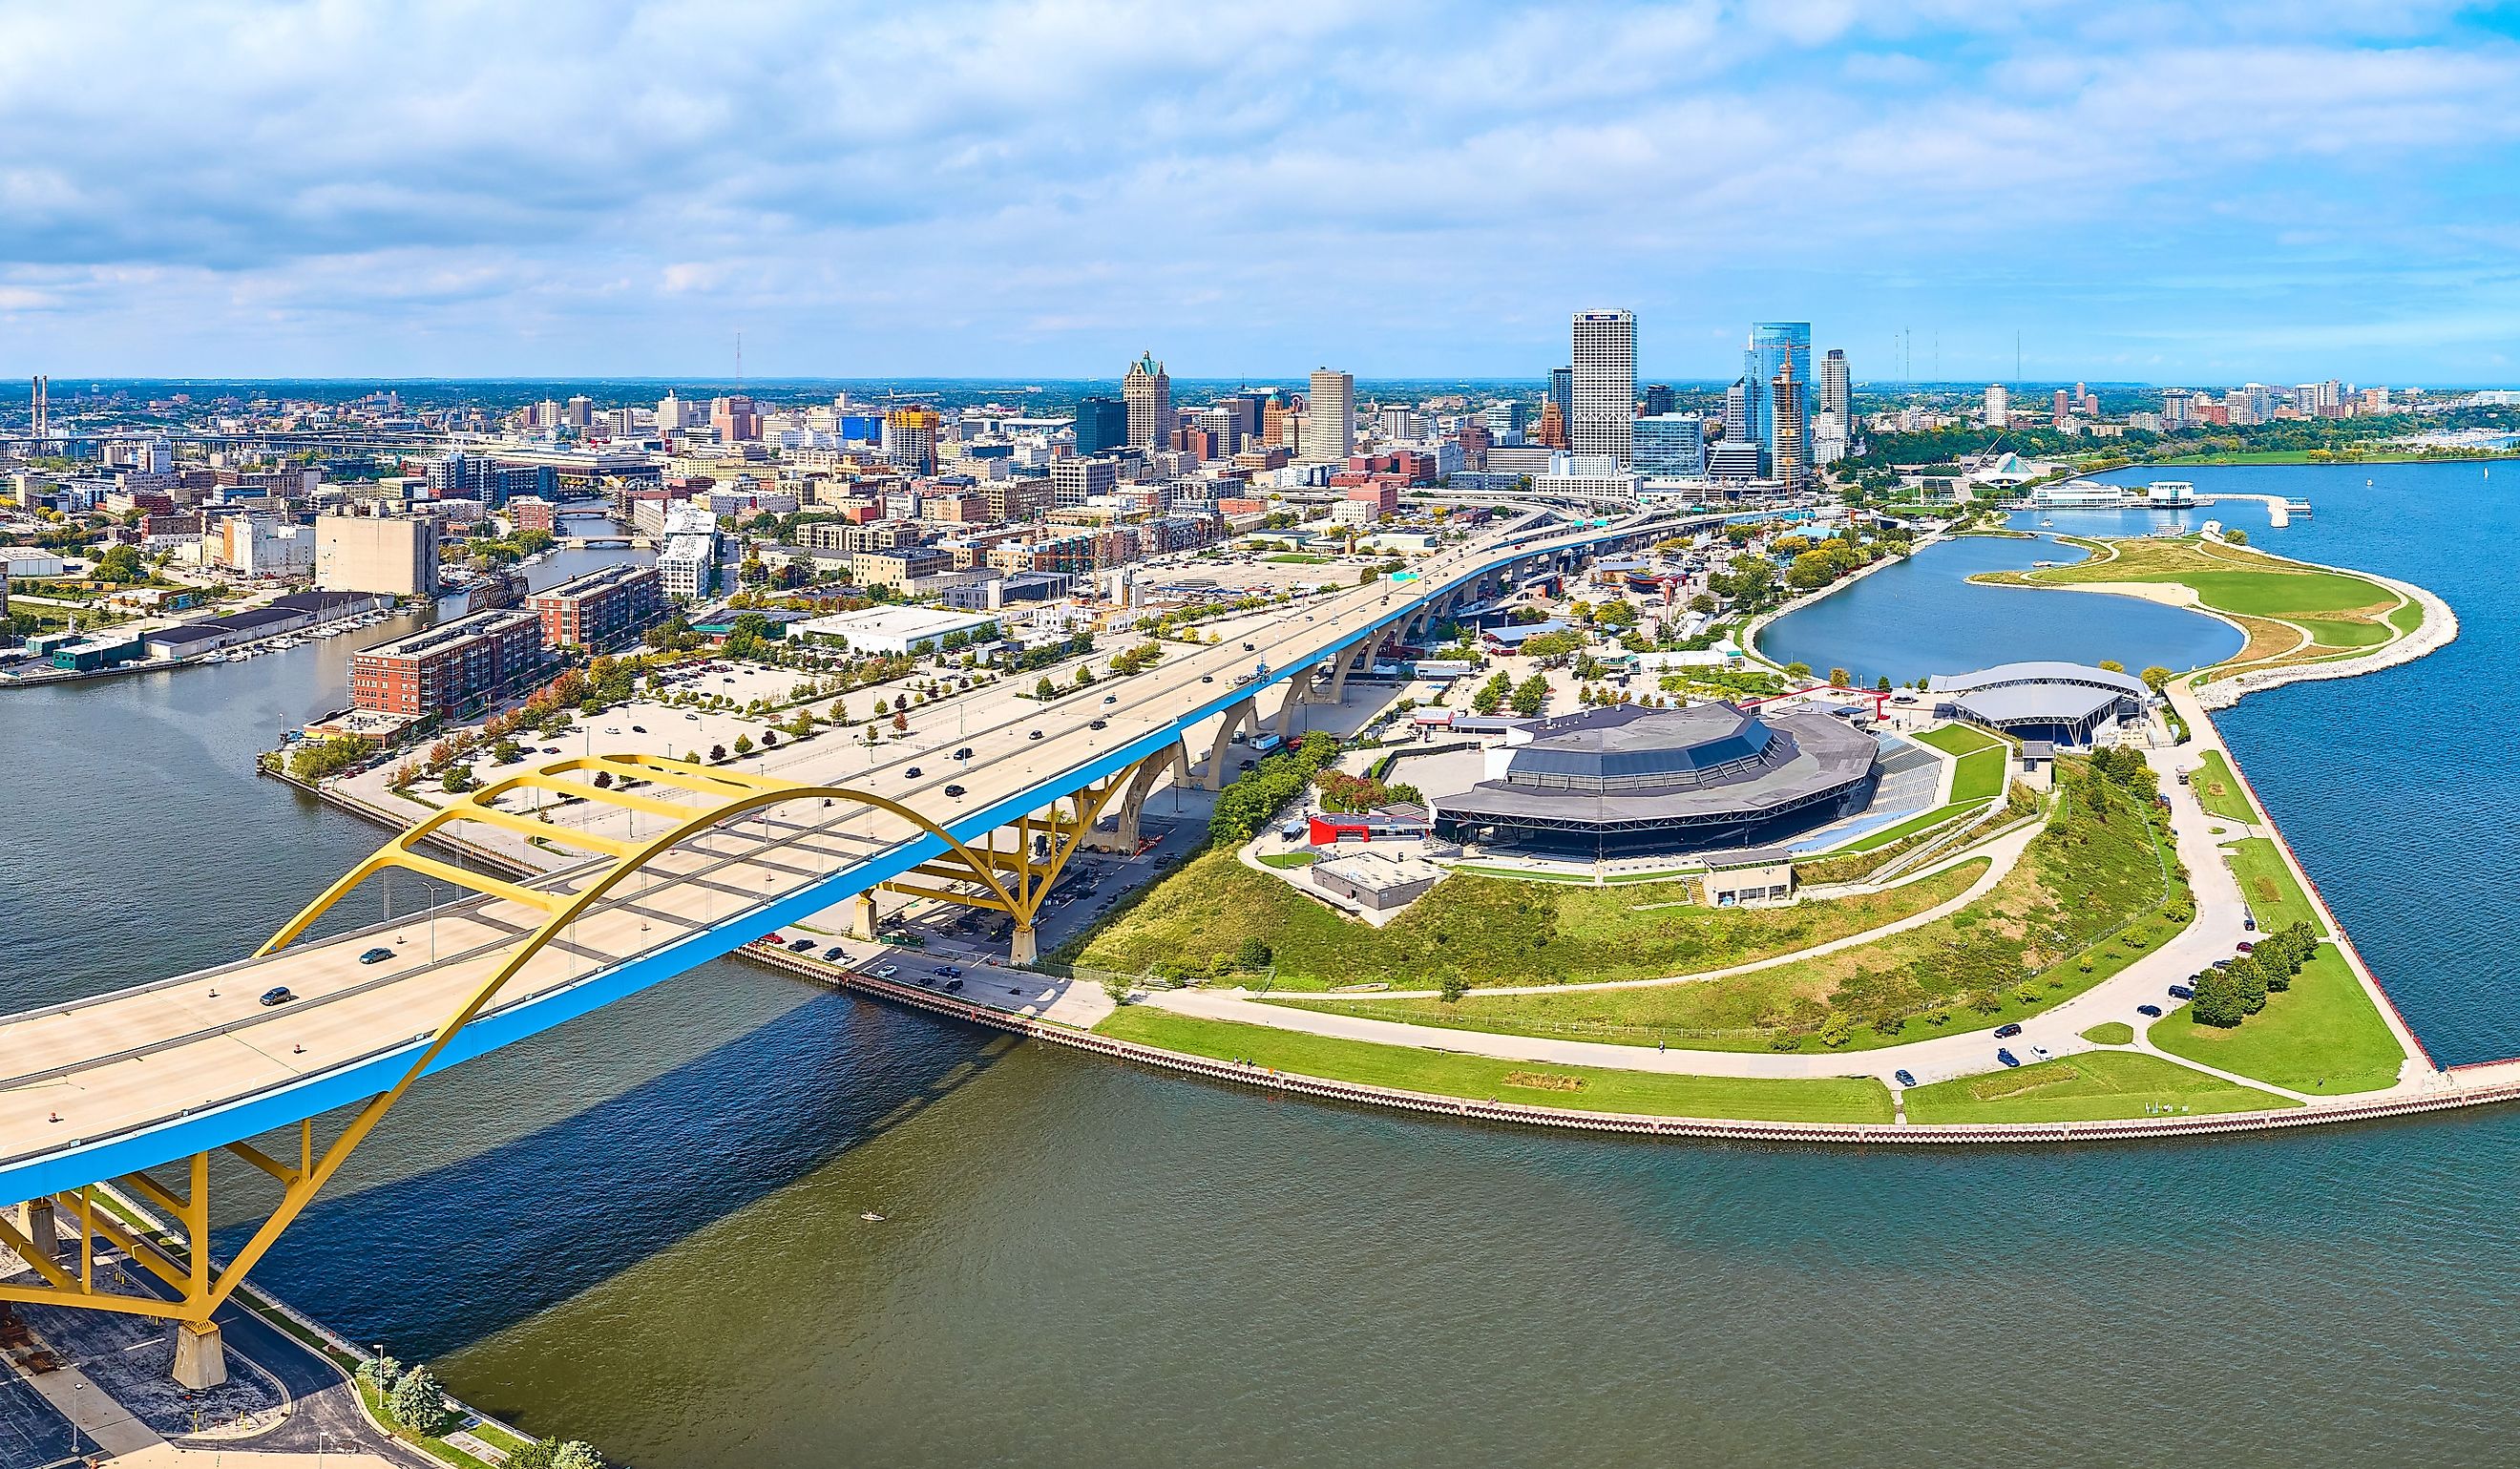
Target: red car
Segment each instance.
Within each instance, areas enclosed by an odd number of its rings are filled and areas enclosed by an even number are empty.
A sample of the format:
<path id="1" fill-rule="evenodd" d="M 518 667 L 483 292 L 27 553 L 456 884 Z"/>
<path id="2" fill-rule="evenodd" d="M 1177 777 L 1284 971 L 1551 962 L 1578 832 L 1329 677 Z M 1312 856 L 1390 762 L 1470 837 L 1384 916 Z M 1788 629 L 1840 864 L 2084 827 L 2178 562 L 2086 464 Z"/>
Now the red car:
<path id="1" fill-rule="evenodd" d="M 772 932 L 761 937 L 754 942 L 776 946 L 783 946 L 786 942 L 782 934 Z"/>

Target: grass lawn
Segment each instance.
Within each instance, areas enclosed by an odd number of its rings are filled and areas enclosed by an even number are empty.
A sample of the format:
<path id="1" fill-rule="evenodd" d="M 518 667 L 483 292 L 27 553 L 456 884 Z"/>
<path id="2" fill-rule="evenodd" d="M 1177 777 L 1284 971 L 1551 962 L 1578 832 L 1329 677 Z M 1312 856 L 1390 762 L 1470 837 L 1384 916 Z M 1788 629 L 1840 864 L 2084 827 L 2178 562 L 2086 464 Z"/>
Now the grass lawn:
<path id="1" fill-rule="evenodd" d="M 2180 584 L 2193 589 L 2203 606 L 2239 616 L 2282 619 L 2300 623 L 2319 646 L 2360 647 L 2386 642 L 2394 635 L 2392 616 L 2402 605 L 2400 595 L 2367 578 L 2209 545 L 2194 539 L 2164 541 L 2147 539 L 2115 542 L 2115 556 L 2002 578 L 2030 584 L 2144 583 Z"/>
<path id="2" fill-rule="evenodd" d="M 1454 873 L 1381 929 L 1331 911 L 1282 881 L 1239 865 L 1230 851 L 1211 850 L 1189 863 L 1055 956 L 1059 960 L 1124 972 L 1195 978 L 1227 972 L 1241 942 L 1256 936 L 1273 949 L 1277 990 L 1314 991 L 1376 981 L 1407 989 L 1432 989 L 1454 974 L 1472 986 L 1665 977 L 1724 968 L 1868 930 L 1957 898 L 1986 869 L 1974 863 L 1877 893 L 1777 908 L 1708 908 L 1694 881 L 1644 882 L 1600 886 Z"/>
<path id="3" fill-rule="evenodd" d="M 1954 723 L 1923 732 L 1912 736 L 1919 742 L 1946 753 L 1957 755 L 1964 755 L 1977 750 L 2003 748 L 2006 742 L 1990 733 L 1969 725 Z"/>
<path id="4" fill-rule="evenodd" d="M 1983 802 L 1960 802 L 1933 809 L 1900 823 L 1866 834 L 1857 840 L 1831 850 L 1830 855 L 1868 853 L 1925 831 L 1978 808 Z"/>
<path id="5" fill-rule="evenodd" d="M 1494 1059 L 1295 1033 L 1271 1027 L 1179 1015 L 1147 1005 L 1131 1005 L 1114 1012 L 1097 1029 L 1100 1034 L 1217 1059 L 1242 1058 L 1275 1070 L 1430 1093 L 1570 1109 L 1654 1115 L 1806 1122 L 1889 1123 L 1894 1116 L 1886 1089 L 1874 1078 L 1747 1079 L 1687 1076 Z"/>
<path id="6" fill-rule="evenodd" d="M 2275 1109 L 2300 1105 L 2274 1094 L 2239 1086 L 2142 1052 L 2100 1051 L 2084 1053 L 1980 1076 L 1960 1078 L 1908 1091 L 1903 1100 L 1912 1124 L 2032 1123 L 2124 1119 L 2146 1116 L 2146 1107 L 2182 1107 L 2198 1115 Z"/>
<path id="7" fill-rule="evenodd" d="M 2082 1038 L 2095 1045 L 2110 1046 L 2130 1046 L 2134 1040 L 2133 1026 L 2125 1022 L 2111 1021 L 2095 1025 L 2081 1033 Z"/>
<path id="8" fill-rule="evenodd" d="M 2328 931 L 2271 838 L 2250 838 L 2229 844 L 2225 849 L 2241 890 L 2261 929 L 2277 930 L 2295 921 L 2306 922 L 2322 937 Z"/>
<path id="9" fill-rule="evenodd" d="M 2265 1009 L 2230 1030 L 2197 1025 L 2186 1005 L 2151 1025 L 2149 1037 L 2161 1050 L 2298 1091 L 2339 1095 L 2383 1089 L 2395 1083 L 2405 1053 L 2369 997 L 2335 949 L 2323 946 L 2284 992 L 2270 993 Z"/>
<path id="10" fill-rule="evenodd" d="M 1283 869 L 1295 868 L 1311 865 L 1317 860 L 1317 854 L 1308 851 L 1260 855 L 1257 859 L 1262 865 L 1273 868 Z"/>
<path id="11" fill-rule="evenodd" d="M 2424 615 L 2424 608 L 2420 602 L 2408 600 L 2388 617 L 2388 621 L 2402 633 L 2410 634 L 2420 628 Z"/>
<path id="12" fill-rule="evenodd" d="M 2191 900 L 2181 883 L 2164 892 L 2163 858 L 2134 794 L 2109 786 L 2103 822 L 2086 808 L 2091 782 L 2075 776 L 2065 814 L 2033 840 L 2019 865 L 1960 912 L 1871 943 L 1750 973 L 1698 982 L 1544 994 L 1469 996 L 1449 1004 L 1438 999 L 1286 999 L 1278 1003 L 1444 1027 L 1649 1046 L 1664 1041 L 1696 1048 L 1824 1051 L 1888 1046 L 1956 1026 L 1965 1031 L 2040 1012 L 2120 971 L 2184 926 Z"/>
<path id="13" fill-rule="evenodd" d="M 2232 769 L 2220 750 L 2207 750 L 2204 755 L 2202 767 L 2189 778 L 2201 805 L 2210 814 L 2243 825 L 2255 824 L 2259 819 Z"/>

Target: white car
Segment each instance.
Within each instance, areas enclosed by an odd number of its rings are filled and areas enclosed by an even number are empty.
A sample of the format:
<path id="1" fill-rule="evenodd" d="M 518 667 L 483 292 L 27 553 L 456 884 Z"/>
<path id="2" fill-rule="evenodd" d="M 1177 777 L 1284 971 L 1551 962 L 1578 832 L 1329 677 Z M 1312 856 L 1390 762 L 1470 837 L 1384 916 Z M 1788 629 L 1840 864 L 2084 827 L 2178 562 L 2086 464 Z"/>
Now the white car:
<path id="1" fill-rule="evenodd" d="M 2046 1046 L 2033 1044 L 2030 1048 L 2035 1055 L 2043 1059 L 2050 1058 L 2052 1053 Z"/>
<path id="2" fill-rule="evenodd" d="M 894 976 L 897 971 L 897 966 L 889 963 L 878 966 L 870 972 L 878 979 L 888 979 Z"/>

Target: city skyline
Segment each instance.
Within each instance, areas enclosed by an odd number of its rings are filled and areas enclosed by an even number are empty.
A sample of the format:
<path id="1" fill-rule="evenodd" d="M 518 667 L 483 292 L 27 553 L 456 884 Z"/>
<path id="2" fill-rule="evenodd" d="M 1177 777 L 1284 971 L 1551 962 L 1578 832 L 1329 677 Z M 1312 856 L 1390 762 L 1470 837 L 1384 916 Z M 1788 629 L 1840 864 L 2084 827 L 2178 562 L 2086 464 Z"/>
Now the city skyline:
<path id="1" fill-rule="evenodd" d="M 740 334 L 750 376 L 1102 376 L 1152 340 L 1177 364 L 1285 375 L 1331 360 L 1363 379 L 1540 375 L 1560 361 L 1566 313 L 1613 302 L 1650 324 L 1636 367 L 1646 379 L 1729 379 L 1744 321 L 1806 320 L 1870 379 L 2503 382 L 2520 334 L 2520 286 L 2502 261 L 2520 217 L 2499 188 L 2520 147 L 2520 49 L 2508 11 L 2443 5 L 2323 16 L 2316 33 L 2195 6 L 2111 14 L 2040 4 L 1993 18 L 1900 6 L 1495 12 L 1485 23 L 1437 26 L 1412 8 L 1250 14 L 1150 9 L 1128 23 L 1059 5 L 900 16 L 762 10 L 730 23 L 699 9 L 549 7 L 488 26 L 477 13 L 151 8 L 151 47 L 125 45 L 143 14 L 13 7 L 0 111 L 20 148 L 0 186 L 0 374 L 72 377 L 731 377 Z"/>

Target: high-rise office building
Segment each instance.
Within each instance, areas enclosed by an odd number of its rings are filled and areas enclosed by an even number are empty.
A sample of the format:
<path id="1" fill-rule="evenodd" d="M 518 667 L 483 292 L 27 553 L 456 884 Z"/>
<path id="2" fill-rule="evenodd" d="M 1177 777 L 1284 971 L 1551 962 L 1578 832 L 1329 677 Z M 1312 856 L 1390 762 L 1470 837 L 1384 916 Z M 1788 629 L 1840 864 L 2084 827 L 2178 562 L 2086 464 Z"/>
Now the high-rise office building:
<path id="1" fill-rule="evenodd" d="M 1748 416 L 1748 387 L 1746 378 L 1737 378 L 1727 390 L 1723 423 L 1725 440 L 1734 444 L 1749 442 Z"/>
<path id="2" fill-rule="evenodd" d="M 1696 479 L 1705 477 L 1705 445 L 1702 422 L 1695 414 L 1676 413 L 1639 417 L 1633 423 L 1635 447 L 1632 468 L 1647 478 Z"/>
<path id="3" fill-rule="evenodd" d="M 1568 440 L 1567 426 L 1563 412 L 1556 401 L 1550 399 L 1543 402 L 1537 424 L 1530 434 L 1531 445 L 1556 450 L 1566 449 Z"/>
<path id="4" fill-rule="evenodd" d="M 1622 470 L 1630 467 L 1634 450 L 1633 426 L 1637 395 L 1634 313 L 1626 310 L 1576 313 L 1572 321 L 1571 416 L 1569 422 L 1569 448 L 1576 454 L 1609 456 Z"/>
<path id="5" fill-rule="evenodd" d="M 1850 366 L 1843 349 L 1832 348 L 1825 353 L 1820 365 L 1818 411 L 1836 415 L 1841 425 L 1852 423 Z"/>
<path id="6" fill-rule="evenodd" d="M 1311 374 L 1308 406 L 1304 417 L 1300 456 L 1304 461 L 1319 463 L 1343 462 L 1353 450 L 1355 437 L 1353 377 L 1349 374 L 1321 368 Z"/>
<path id="7" fill-rule="evenodd" d="M 1126 403 L 1105 395 L 1088 395 L 1078 401 L 1075 424 L 1075 452 L 1078 458 L 1090 458 L 1106 453 L 1129 442 L 1129 411 Z"/>
<path id="8" fill-rule="evenodd" d="M 1560 424 L 1571 424 L 1573 419 L 1573 368 L 1562 367 L 1550 371 L 1545 401 L 1556 405 Z"/>
<path id="9" fill-rule="evenodd" d="M 1985 389 L 1983 409 L 1983 421 L 1989 426 L 2002 428 L 2009 423 L 2008 390 L 2002 384 L 1991 384 Z"/>
<path id="10" fill-rule="evenodd" d="M 1644 416 L 1658 416 L 1671 414 L 1676 408 L 1676 396 L 1673 389 L 1667 384 L 1648 384 L 1643 388 L 1641 413 Z"/>
<path id="11" fill-rule="evenodd" d="M 1770 384 L 1773 437 L 1770 449 L 1772 476 L 1785 488 L 1798 489 L 1807 481 L 1809 469 L 1808 449 L 1810 439 L 1804 412 L 1809 400 L 1808 385 L 1799 380 L 1793 356 L 1788 353 Z"/>
<path id="12" fill-rule="evenodd" d="M 1173 430 L 1170 380 L 1164 367 L 1148 353 L 1130 367 L 1124 379 L 1123 393 L 1127 414 L 1127 441 L 1132 446 L 1148 449 L 1165 447 Z"/>
<path id="13" fill-rule="evenodd" d="M 1773 384 L 1779 371 L 1790 362 L 1799 396 L 1794 417 L 1801 437 L 1795 447 L 1795 463 L 1808 467 L 1811 458 L 1808 431 L 1811 416 L 1811 340 L 1809 323 L 1769 322 L 1753 324 L 1745 358 L 1744 378 L 1747 389 L 1747 434 L 1758 443 L 1772 471 L 1778 451 Z"/>

